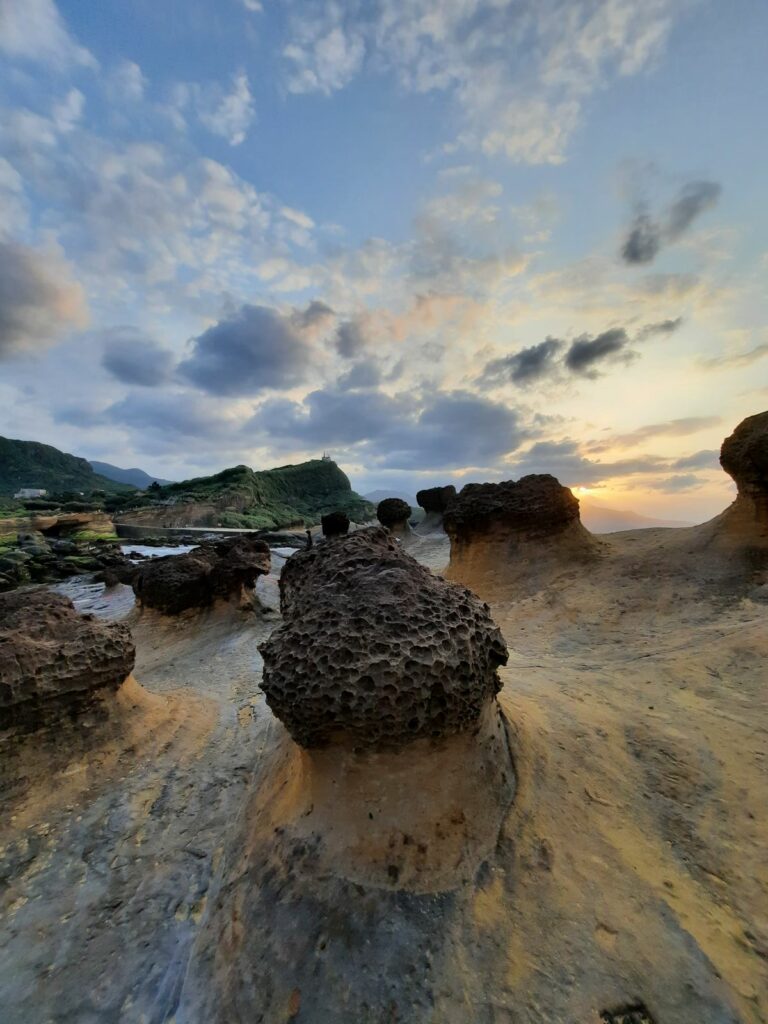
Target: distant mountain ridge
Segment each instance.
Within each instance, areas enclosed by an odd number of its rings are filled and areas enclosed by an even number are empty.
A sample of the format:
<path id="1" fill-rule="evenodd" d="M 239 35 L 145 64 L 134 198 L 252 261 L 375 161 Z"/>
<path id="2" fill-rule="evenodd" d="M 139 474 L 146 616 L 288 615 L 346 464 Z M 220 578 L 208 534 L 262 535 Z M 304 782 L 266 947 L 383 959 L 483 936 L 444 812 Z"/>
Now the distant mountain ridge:
<path id="1" fill-rule="evenodd" d="M 657 528 L 678 528 L 689 527 L 695 524 L 685 521 L 658 519 L 641 515 L 632 511 L 612 509 L 580 499 L 580 514 L 582 523 L 593 533 L 607 533 L 638 529 Z"/>
<path id="2" fill-rule="evenodd" d="M 95 472 L 87 460 L 63 452 L 51 446 L 36 442 L 0 437 L 0 495 L 10 497 L 23 488 L 40 488 L 52 493 L 67 491 L 88 493 L 99 490 L 109 493 L 126 492 L 133 490 L 131 486 L 108 478 Z"/>
<path id="3" fill-rule="evenodd" d="M 89 460 L 90 465 L 96 473 L 109 479 L 121 483 L 131 485 L 144 491 L 155 481 L 161 485 L 171 484 L 173 481 L 153 476 L 138 468 L 123 469 L 105 462 Z"/>

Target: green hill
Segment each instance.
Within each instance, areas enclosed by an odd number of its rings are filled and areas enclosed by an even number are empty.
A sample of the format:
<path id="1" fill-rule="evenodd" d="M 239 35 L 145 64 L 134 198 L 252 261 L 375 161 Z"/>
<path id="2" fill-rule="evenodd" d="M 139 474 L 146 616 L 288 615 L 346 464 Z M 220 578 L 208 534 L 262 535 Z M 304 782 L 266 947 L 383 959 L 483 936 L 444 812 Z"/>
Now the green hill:
<path id="1" fill-rule="evenodd" d="M 350 480 L 332 460 L 313 460 L 299 465 L 290 465 L 263 471 L 254 471 L 243 465 L 230 468 L 212 476 L 197 478 L 164 486 L 154 496 L 162 502 L 172 501 L 176 507 L 180 504 L 213 504 L 222 513 L 218 517 L 219 526 L 257 528 L 277 528 L 298 523 L 313 525 L 327 512 L 338 510 L 345 511 L 352 521 L 363 522 L 375 515 L 375 507 L 351 489 Z"/>
<path id="2" fill-rule="evenodd" d="M 11 496 L 21 488 L 42 488 L 51 493 L 70 491 L 82 492 L 86 495 L 97 490 L 113 493 L 128 493 L 135 489 L 131 486 L 115 482 L 95 473 L 89 463 L 84 459 L 62 452 L 51 446 L 35 442 L 18 440 L 0 437 L 0 496 Z"/>

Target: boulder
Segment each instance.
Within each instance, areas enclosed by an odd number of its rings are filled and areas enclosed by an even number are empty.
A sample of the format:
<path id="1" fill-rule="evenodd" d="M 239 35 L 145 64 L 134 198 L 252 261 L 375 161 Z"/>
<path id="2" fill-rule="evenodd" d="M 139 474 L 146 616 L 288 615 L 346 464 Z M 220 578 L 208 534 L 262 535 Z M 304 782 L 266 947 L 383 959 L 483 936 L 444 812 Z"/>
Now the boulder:
<path id="1" fill-rule="evenodd" d="M 24 590 L 0 595 L 0 728 L 18 725 L 35 728 L 64 711 L 72 713 L 84 706 L 96 694 L 117 689 L 131 673 L 135 659 L 135 648 L 130 632 L 125 625 L 103 621 L 89 615 L 79 615 L 68 598 L 43 590 Z"/>
<path id="2" fill-rule="evenodd" d="M 399 498 L 386 498 L 377 505 L 376 515 L 381 525 L 387 528 L 392 532 L 398 534 L 406 534 L 410 532 L 409 520 L 412 513 L 411 506 L 405 501 Z"/>
<path id="3" fill-rule="evenodd" d="M 138 602 L 143 606 L 156 609 L 166 614 L 177 614 L 187 609 L 208 607 L 218 599 L 241 600 L 254 588 L 257 578 L 269 572 L 271 563 L 269 545 L 264 541 L 245 534 L 204 544 L 187 553 L 148 560 L 138 568 L 132 567 L 134 574 L 132 584 Z"/>
<path id="4" fill-rule="evenodd" d="M 423 737 L 436 739 L 471 728 L 500 687 L 497 670 L 507 659 L 506 645 L 487 608 L 467 590 L 437 577 L 410 557 L 383 528 L 369 528 L 292 556 L 281 578 L 281 607 L 286 620 L 260 648 L 264 658 L 263 689 L 270 707 L 300 745 L 311 749 L 338 740 L 352 746 L 396 749 Z"/>
<path id="5" fill-rule="evenodd" d="M 343 512 L 335 511 L 321 516 L 321 522 L 322 532 L 325 537 L 344 535 L 348 534 L 350 523 L 349 517 Z"/>
<path id="6" fill-rule="evenodd" d="M 451 540 L 451 554 L 447 577 L 464 583 L 486 598 L 519 595 L 546 585 L 553 575 L 593 559 L 599 551 L 598 543 L 580 523 L 578 499 L 554 477 L 547 473 L 495 484 L 467 484 L 451 502 L 444 515 L 444 527 Z"/>

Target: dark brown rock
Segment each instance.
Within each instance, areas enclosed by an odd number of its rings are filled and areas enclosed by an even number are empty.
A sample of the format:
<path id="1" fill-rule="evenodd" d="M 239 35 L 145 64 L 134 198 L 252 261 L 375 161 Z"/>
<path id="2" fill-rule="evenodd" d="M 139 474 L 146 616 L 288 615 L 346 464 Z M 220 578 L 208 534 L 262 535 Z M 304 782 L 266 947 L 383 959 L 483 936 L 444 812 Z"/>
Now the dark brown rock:
<path id="1" fill-rule="evenodd" d="M 466 485 L 451 503 L 444 516 L 445 529 L 453 537 L 478 535 L 501 525 L 513 530 L 523 532 L 530 537 L 544 537 L 559 533 L 572 523 L 579 521 L 579 501 L 569 489 L 561 485 L 555 477 L 548 474 L 528 475 L 517 481 Z"/>
<path id="2" fill-rule="evenodd" d="M 739 494 L 751 497 L 768 498 L 768 411 L 745 418 L 722 444 L 720 455 L 721 466 L 736 482 Z"/>
<path id="3" fill-rule="evenodd" d="M 405 501 L 399 498 L 390 498 L 382 500 L 377 507 L 377 517 L 382 526 L 397 532 L 406 532 L 410 529 L 408 521 L 412 513 L 411 506 Z"/>
<path id="4" fill-rule="evenodd" d="M 344 513 L 339 511 L 335 511 L 322 516 L 321 521 L 322 532 L 325 537 L 344 535 L 348 533 L 350 524 L 349 517 Z"/>
<path id="5" fill-rule="evenodd" d="M 68 598 L 43 590 L 24 590 L 0 595 L 0 724 L 3 728 L 19 724 L 34 727 L 65 710 L 74 711 L 97 692 L 117 689 L 131 672 L 135 661 L 135 647 L 127 626 L 78 614 Z"/>
<path id="6" fill-rule="evenodd" d="M 446 485 L 446 486 L 423 489 L 418 491 L 416 497 L 417 503 L 427 514 L 432 513 L 443 515 L 450 502 L 455 498 L 457 493 L 454 485 Z"/>
<path id="7" fill-rule="evenodd" d="M 500 687 L 497 668 L 507 660 L 506 646 L 486 607 L 464 588 L 447 582 L 413 560 L 384 528 L 367 528 L 346 537 L 337 537 L 289 559 L 281 579 L 281 604 L 285 621 L 260 648 L 265 662 L 262 686 L 268 703 L 299 744 L 311 748 L 339 740 L 356 747 L 397 748 L 419 738 L 453 735 L 471 727 Z"/>
<path id="8" fill-rule="evenodd" d="M 228 599 L 241 596 L 244 590 L 252 590 L 258 577 L 269 572 L 271 562 L 269 547 L 265 541 L 244 535 L 201 545 L 189 553 L 148 560 L 135 571 L 133 586 L 137 599 L 143 606 L 154 608 L 167 614 L 177 614 L 187 609 L 208 607 L 217 599 Z"/>

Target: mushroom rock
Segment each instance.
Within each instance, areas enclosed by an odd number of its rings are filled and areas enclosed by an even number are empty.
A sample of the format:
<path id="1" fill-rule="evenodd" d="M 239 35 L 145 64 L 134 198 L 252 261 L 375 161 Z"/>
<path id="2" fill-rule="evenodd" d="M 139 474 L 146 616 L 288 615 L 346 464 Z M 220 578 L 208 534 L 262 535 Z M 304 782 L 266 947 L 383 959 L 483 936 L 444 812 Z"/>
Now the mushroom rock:
<path id="1" fill-rule="evenodd" d="M 720 464 L 736 483 L 737 497 L 730 507 L 719 516 L 699 529 L 704 540 L 704 548 L 723 550 L 728 554 L 739 556 L 739 563 L 747 562 L 748 567 L 768 570 L 768 411 L 745 418 L 723 442 L 720 454 Z"/>
<path id="2" fill-rule="evenodd" d="M 449 504 L 456 496 L 456 488 L 452 485 L 418 490 L 416 497 L 417 503 L 425 512 L 425 517 L 419 525 L 419 532 L 428 532 L 442 528 L 444 513 Z"/>
<path id="3" fill-rule="evenodd" d="M 578 499 L 554 477 L 548 474 L 538 474 L 496 484 L 467 484 L 451 502 L 444 515 L 444 527 L 451 540 L 450 564 L 446 574 L 448 578 L 464 583 L 483 596 L 503 596 L 505 591 L 518 594 L 535 591 L 552 579 L 553 575 L 593 559 L 599 551 L 598 541 L 580 523 Z"/>
<path id="4" fill-rule="evenodd" d="M 386 498 L 377 505 L 377 517 L 380 523 L 394 534 L 399 535 L 406 535 L 410 533 L 409 519 L 412 513 L 411 506 L 405 501 L 399 498 Z"/>
<path id="5" fill-rule="evenodd" d="M 43 590 L 25 590 L 0 595 L 0 728 L 20 726 L 25 730 L 34 729 L 65 713 L 69 716 L 90 704 L 94 697 L 117 690 L 130 674 L 135 663 L 135 647 L 129 630 L 124 624 L 103 621 L 77 612 L 69 598 Z"/>
<path id="6" fill-rule="evenodd" d="M 325 537 L 344 535 L 348 534 L 350 523 L 349 517 L 344 513 L 339 511 L 335 511 L 321 516 L 321 522 L 322 532 Z"/>
<path id="7" fill-rule="evenodd" d="M 207 543 L 184 554 L 149 560 L 143 563 L 134 576 L 132 584 L 138 601 L 142 606 L 152 608 L 167 614 L 178 614 L 186 609 L 210 607 L 218 599 L 234 602 L 247 602 L 258 577 L 269 573 L 271 562 L 270 549 L 265 541 L 245 535 L 241 535 L 212 543 Z"/>
<path id="8" fill-rule="evenodd" d="M 299 1011 L 311 1021 L 400 1019 L 431 1019 L 430 971 L 411 967 L 427 949 L 434 958 L 452 930 L 460 893 L 470 894 L 483 864 L 494 858 L 504 818 L 514 796 L 515 778 L 506 725 L 495 696 L 501 686 L 496 669 L 507 661 L 506 645 L 487 608 L 467 589 L 437 577 L 410 557 L 386 529 L 371 527 L 327 542 L 290 558 L 281 581 L 284 622 L 260 648 L 264 658 L 263 689 L 270 708 L 281 722 L 263 753 L 259 784 L 231 838 L 221 887 L 197 943 L 177 1020 L 220 1022 L 243 1019 L 245 1011 L 265 1021 L 282 1021 Z"/>

